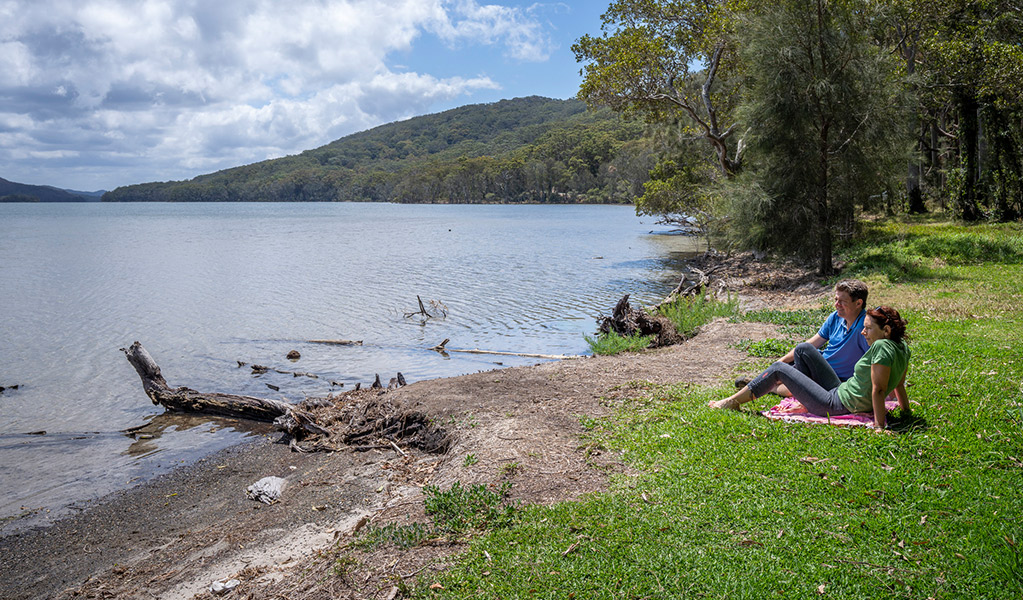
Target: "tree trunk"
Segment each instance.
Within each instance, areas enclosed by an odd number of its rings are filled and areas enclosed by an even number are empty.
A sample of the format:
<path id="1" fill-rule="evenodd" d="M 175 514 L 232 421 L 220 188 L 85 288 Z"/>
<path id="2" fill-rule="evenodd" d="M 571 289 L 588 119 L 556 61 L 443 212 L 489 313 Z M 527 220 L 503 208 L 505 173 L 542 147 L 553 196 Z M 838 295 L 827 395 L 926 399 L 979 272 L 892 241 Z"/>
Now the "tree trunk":
<path id="1" fill-rule="evenodd" d="M 825 123 L 821 129 L 819 141 L 819 158 L 820 180 L 817 193 L 817 211 L 818 271 L 820 275 L 830 275 L 834 272 L 832 257 L 832 226 L 830 213 L 828 188 L 829 184 L 829 126 Z"/>
<path id="2" fill-rule="evenodd" d="M 919 214 L 927 212 L 923 199 L 920 187 L 920 163 L 921 155 L 924 145 L 921 138 L 921 121 L 917 113 L 912 118 L 910 131 L 914 131 L 917 136 L 916 150 L 910 160 L 907 172 L 906 186 L 909 205 L 909 213 L 914 214 Z M 915 72 L 916 56 L 917 52 L 914 38 L 912 42 L 907 44 L 903 53 L 906 65 L 907 73 L 911 78 Z M 916 95 L 916 86 L 912 86 L 912 92 Z"/>
<path id="3" fill-rule="evenodd" d="M 908 166 L 906 184 L 908 203 L 908 210 L 910 214 L 922 214 L 927 212 L 921 189 L 921 161 L 926 144 L 923 139 L 927 129 L 923 126 L 919 117 L 914 117 L 911 130 L 917 133 L 916 151 L 913 155 Z"/>
<path id="4" fill-rule="evenodd" d="M 965 171 L 964 176 L 963 189 L 957 191 L 955 201 L 960 217 L 966 221 L 976 221 L 980 219 L 981 213 L 978 201 L 978 162 L 979 140 L 978 103 L 973 94 L 961 93 L 958 97 L 962 125 L 960 135 L 962 139 L 961 148 L 961 162 Z"/>
<path id="5" fill-rule="evenodd" d="M 819 115 L 821 119 L 818 143 L 820 178 L 818 185 L 817 200 L 818 270 L 820 275 L 830 275 L 834 272 L 832 258 L 832 225 L 829 210 L 829 192 L 830 122 L 822 109 Z M 825 15 L 826 11 L 823 0 L 818 0 L 816 4 L 817 24 L 817 41 L 820 64 L 820 74 L 829 73 L 829 58 L 825 41 L 825 33 L 828 29 L 828 20 Z M 818 97 L 819 104 L 822 98 Z"/>
<path id="6" fill-rule="evenodd" d="M 920 165 L 916 162 L 910 162 L 908 169 L 906 184 L 909 204 L 909 213 L 914 214 L 921 214 L 927 212 L 920 187 Z"/>

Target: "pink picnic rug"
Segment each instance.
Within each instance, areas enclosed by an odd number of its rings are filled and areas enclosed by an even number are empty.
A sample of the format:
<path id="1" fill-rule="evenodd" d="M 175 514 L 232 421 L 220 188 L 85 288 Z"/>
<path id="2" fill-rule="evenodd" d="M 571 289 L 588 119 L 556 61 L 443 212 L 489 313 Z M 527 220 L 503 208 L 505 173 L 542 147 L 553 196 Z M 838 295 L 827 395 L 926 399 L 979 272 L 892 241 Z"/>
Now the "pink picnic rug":
<path id="1" fill-rule="evenodd" d="M 857 413 L 845 415 L 828 417 L 821 417 L 808 413 L 804 407 L 792 397 L 785 397 L 779 403 L 768 410 L 762 412 L 763 416 L 770 419 L 811 424 L 829 424 L 839 426 L 872 426 L 874 421 L 872 413 Z M 886 408 L 890 411 L 898 406 L 897 400 L 886 400 Z"/>

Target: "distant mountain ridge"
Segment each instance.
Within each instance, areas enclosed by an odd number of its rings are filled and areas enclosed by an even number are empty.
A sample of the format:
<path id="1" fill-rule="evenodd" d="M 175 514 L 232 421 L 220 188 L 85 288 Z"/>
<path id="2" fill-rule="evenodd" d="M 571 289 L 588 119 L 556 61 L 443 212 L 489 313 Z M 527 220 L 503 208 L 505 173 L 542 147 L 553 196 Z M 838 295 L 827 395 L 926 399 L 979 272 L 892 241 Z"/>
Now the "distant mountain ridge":
<path id="1" fill-rule="evenodd" d="M 60 189 L 55 187 L 16 183 L 0 178 L 0 202 L 84 202 L 99 201 L 105 191 L 87 192 Z"/>
<path id="2" fill-rule="evenodd" d="M 609 111 L 588 111 L 582 101 L 531 97 L 467 106 L 384 125 L 350 135 L 323 146 L 294 155 L 210 173 L 186 181 L 149 183 L 120 187 L 103 195 L 103 201 L 377 201 L 420 203 L 555 202 L 629 202 L 639 193 L 653 163 L 649 141 L 643 137 L 644 129 L 641 123 L 624 121 Z"/>

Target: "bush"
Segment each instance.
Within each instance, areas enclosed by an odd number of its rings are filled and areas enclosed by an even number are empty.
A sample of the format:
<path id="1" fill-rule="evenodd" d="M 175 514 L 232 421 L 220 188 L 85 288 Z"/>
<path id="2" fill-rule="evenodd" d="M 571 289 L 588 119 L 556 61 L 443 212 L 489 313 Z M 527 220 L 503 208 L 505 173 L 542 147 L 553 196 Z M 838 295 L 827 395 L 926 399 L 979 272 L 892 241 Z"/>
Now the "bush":
<path id="1" fill-rule="evenodd" d="M 666 317 L 672 321 L 681 335 L 686 338 L 692 337 L 699 327 L 718 317 L 732 317 L 738 313 L 738 300 L 729 296 L 726 301 L 722 301 L 702 296 L 680 298 L 673 302 L 660 307 L 658 313 Z"/>

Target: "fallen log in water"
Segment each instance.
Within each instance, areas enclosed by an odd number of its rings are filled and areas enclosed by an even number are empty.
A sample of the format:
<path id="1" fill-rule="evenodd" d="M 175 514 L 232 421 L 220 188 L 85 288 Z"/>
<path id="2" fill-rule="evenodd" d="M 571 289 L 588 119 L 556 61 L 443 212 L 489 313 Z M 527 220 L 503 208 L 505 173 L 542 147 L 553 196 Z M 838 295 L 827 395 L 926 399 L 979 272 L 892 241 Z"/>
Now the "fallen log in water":
<path id="1" fill-rule="evenodd" d="M 141 344 L 137 340 L 128 348 L 121 348 L 130 364 L 134 367 L 142 382 L 144 390 L 154 405 L 160 405 L 172 412 L 189 412 L 275 423 L 281 429 L 293 437 L 302 437 L 305 433 L 323 434 L 327 431 L 316 425 L 311 417 L 287 403 L 279 400 L 213 392 L 201 392 L 185 387 L 171 388 L 162 375 L 160 368 Z"/>
<path id="2" fill-rule="evenodd" d="M 203 393 L 186 387 L 170 388 L 150 354 L 136 341 L 128 348 L 121 348 L 141 379 L 145 392 L 154 404 L 164 406 L 168 411 L 197 413 L 269 422 L 292 437 L 290 447 L 298 451 L 336 451 L 344 449 L 357 450 L 381 446 L 372 442 L 373 437 L 387 442 L 386 447 L 396 447 L 395 441 L 433 453 L 444 453 L 452 441 L 444 429 L 434 424 L 429 416 L 421 412 L 406 410 L 399 404 L 383 401 L 376 396 L 387 393 L 382 390 L 345 396 L 346 402 L 339 404 L 332 398 L 306 400 L 301 407 L 278 400 L 220 393 Z M 405 384 L 405 378 L 399 372 L 389 389 Z M 377 374 L 374 388 L 383 387 Z"/>

